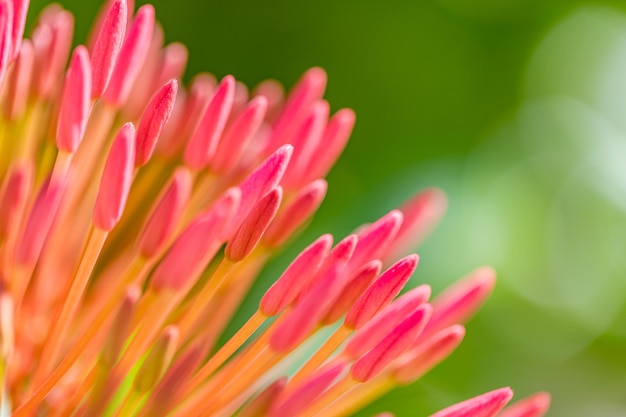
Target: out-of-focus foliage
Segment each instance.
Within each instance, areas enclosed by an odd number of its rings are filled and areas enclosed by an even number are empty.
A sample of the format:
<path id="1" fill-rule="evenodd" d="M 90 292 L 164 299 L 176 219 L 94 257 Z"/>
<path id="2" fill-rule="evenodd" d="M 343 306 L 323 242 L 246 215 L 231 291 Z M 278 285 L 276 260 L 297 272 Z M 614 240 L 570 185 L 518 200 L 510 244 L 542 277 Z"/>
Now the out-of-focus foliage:
<path id="1" fill-rule="evenodd" d="M 500 281 L 492 300 L 468 326 L 468 335 L 458 352 L 420 383 L 394 392 L 367 410 L 393 409 L 398 417 L 425 415 L 448 404 L 500 386 L 511 385 L 520 397 L 540 389 L 553 392 L 552 416 L 622 416 L 626 414 L 626 170 L 626 7 L 621 1 L 561 0 L 518 0 L 330 1 L 259 1 L 153 0 L 169 41 L 182 41 L 190 50 L 189 76 L 205 69 L 220 77 L 230 72 L 249 85 L 272 76 L 290 85 L 306 68 L 318 64 L 329 71 L 328 98 L 334 109 L 345 106 L 355 108 L 359 120 L 350 145 L 330 177 L 327 202 L 297 247 L 325 230 L 343 235 L 362 222 L 374 219 L 417 189 L 436 184 L 450 194 L 450 212 L 441 227 L 420 250 L 423 259 L 413 282 L 432 282 L 436 291 L 479 264 L 491 263 L 499 270 Z M 76 12 L 78 38 L 84 38 L 99 1 L 65 0 L 60 3 Z M 33 13 L 47 1 L 32 0 Z"/>

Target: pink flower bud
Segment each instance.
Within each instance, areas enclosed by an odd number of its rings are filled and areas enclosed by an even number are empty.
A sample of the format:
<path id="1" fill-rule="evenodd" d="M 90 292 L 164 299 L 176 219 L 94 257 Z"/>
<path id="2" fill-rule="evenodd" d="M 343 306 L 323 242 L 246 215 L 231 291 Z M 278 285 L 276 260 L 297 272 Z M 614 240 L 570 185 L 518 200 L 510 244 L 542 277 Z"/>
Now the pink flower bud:
<path id="1" fill-rule="evenodd" d="M 309 160 L 307 169 L 304 171 L 302 181 L 305 183 L 316 178 L 324 177 L 335 163 L 343 151 L 350 137 L 355 123 L 356 117 L 354 111 L 350 109 L 341 109 L 331 117 L 320 143 L 313 156 Z"/>
<path id="2" fill-rule="evenodd" d="M 272 133 L 267 144 L 267 151 L 271 152 L 284 144 L 286 139 L 301 122 L 305 118 L 311 104 L 322 97 L 326 87 L 327 77 L 325 71 L 319 67 L 315 67 L 310 69 L 303 75 L 290 93 L 286 103 L 273 127 Z"/>
<path id="3" fill-rule="evenodd" d="M 13 18 L 11 42 L 12 46 L 12 50 L 11 59 L 15 59 L 20 50 L 22 45 L 25 25 L 29 4 L 29 0 L 12 0 L 13 6 Z"/>
<path id="4" fill-rule="evenodd" d="M 199 170 L 207 166 L 212 158 L 216 150 L 221 136 L 229 117 L 233 103 L 235 84 L 235 79 L 231 76 L 225 76 L 201 118 L 199 123 L 190 139 L 184 154 L 184 161 L 187 166 L 194 170 Z"/>
<path id="5" fill-rule="evenodd" d="M 219 143 L 213 159 L 210 164 L 212 170 L 218 173 L 226 173 L 233 169 L 236 165 L 247 146 L 254 137 L 261 125 L 265 116 L 267 109 L 267 99 L 262 96 L 253 98 L 231 124 L 226 129 L 222 139 Z"/>
<path id="6" fill-rule="evenodd" d="M 424 327 L 430 316 L 432 309 L 430 305 L 426 304 L 417 309 L 402 321 L 388 334 L 381 340 L 368 352 L 355 362 L 351 369 L 352 377 L 356 380 L 362 382 L 367 382 L 382 372 L 389 364 L 410 347 Z"/>
<path id="7" fill-rule="evenodd" d="M 276 214 L 282 198 L 282 188 L 278 187 L 271 191 L 256 205 L 252 209 L 250 213 L 228 243 L 225 249 L 225 256 L 232 262 L 238 262 L 244 259 L 257 245 L 266 229 Z"/>
<path id="8" fill-rule="evenodd" d="M 367 262 L 372 259 L 381 259 L 391 244 L 399 229 L 403 220 L 403 216 L 401 212 L 394 210 L 389 213 L 370 225 L 358 234 L 359 240 L 350 264 L 356 268 L 360 267 L 362 263 Z"/>
<path id="9" fill-rule="evenodd" d="M 151 157 L 157 142 L 163 129 L 167 123 L 173 110 L 176 99 L 178 87 L 178 80 L 172 79 L 167 83 L 157 92 L 148 105 L 139 123 L 137 134 L 137 147 L 135 159 L 135 167 L 140 167 L 145 165 Z"/>
<path id="10" fill-rule="evenodd" d="M 19 225 L 20 215 L 24 208 L 31 191 L 34 173 L 32 163 L 25 163 L 16 166 L 10 170 L 5 179 L 0 190 L 0 240 L 7 237 L 10 231 Z"/>
<path id="11" fill-rule="evenodd" d="M 153 5 L 144 5 L 139 9 L 121 48 L 113 70 L 111 76 L 109 84 L 104 97 L 106 102 L 118 108 L 125 103 L 138 76 L 149 51 L 149 47 L 153 32 L 155 20 L 155 13 Z"/>
<path id="12" fill-rule="evenodd" d="M 355 302 L 371 284 L 379 274 L 383 264 L 378 260 L 373 260 L 362 267 L 348 283 L 324 319 L 324 324 L 331 324 L 338 320 L 349 311 Z"/>
<path id="13" fill-rule="evenodd" d="M 501 388 L 470 399 L 447 408 L 432 415 L 429 417 L 493 417 L 509 402 L 513 395 L 511 388 Z"/>
<path id="14" fill-rule="evenodd" d="M 419 258 L 417 255 L 411 255 L 398 261 L 383 273 L 358 299 L 347 314 L 344 323 L 347 326 L 354 329 L 360 328 L 391 301 L 401 290 L 409 279 L 417 266 Z"/>
<path id="15" fill-rule="evenodd" d="M 434 299 L 433 303 L 434 311 L 433 316 L 423 333 L 422 337 L 426 337 L 439 330 L 452 324 L 463 323 L 469 319 L 487 299 L 494 288 L 496 279 L 495 272 L 491 267 L 483 267 L 478 269 L 463 279 L 455 283 Z"/>
<path id="16" fill-rule="evenodd" d="M 60 150 L 70 153 L 75 153 L 82 140 L 86 127 L 89 116 L 91 103 L 92 73 L 91 66 L 87 49 L 83 46 L 79 46 L 75 49 L 64 83 L 60 109 L 56 140 L 57 146 Z"/>
<path id="17" fill-rule="evenodd" d="M 264 237 L 264 242 L 273 247 L 278 247 L 285 243 L 299 228 L 305 224 L 317 210 L 321 204 L 326 194 L 327 188 L 327 181 L 320 179 L 299 190 L 296 195 L 286 208 L 279 213 L 268 229 Z"/>
<path id="18" fill-rule="evenodd" d="M 114 141 L 107 159 L 102 176 L 94 210 L 93 222 L 96 227 L 109 232 L 118 222 L 121 218 L 132 182 L 133 176 L 135 153 L 135 129 L 132 123 L 127 123 L 121 128 Z"/>
<path id="19" fill-rule="evenodd" d="M 15 120 L 23 115 L 25 111 L 31 85 L 34 68 L 34 54 L 32 42 L 29 40 L 24 40 L 18 54 L 13 66 L 10 77 L 6 84 L 7 92 L 7 97 L 4 110 L 5 117 L 9 120 Z"/>
<path id="20" fill-rule="evenodd" d="M 166 289 L 180 290 L 186 288 L 195 281 L 217 252 L 223 243 L 223 229 L 236 210 L 240 200 L 240 191 L 236 187 L 227 191 L 222 198 L 215 203 L 208 212 L 195 219 L 179 236 L 154 272 L 151 281 L 151 286 L 157 290 Z"/>
<path id="21" fill-rule="evenodd" d="M 103 95 L 108 85 L 119 53 L 123 43 L 127 22 L 127 5 L 126 0 L 115 0 L 111 6 L 103 22 L 93 48 L 92 55 L 93 83 L 92 98 L 98 98 Z"/>
<path id="22" fill-rule="evenodd" d="M 312 333 L 317 327 L 329 308 L 339 295 L 345 284 L 345 270 L 344 265 L 338 265 L 334 267 L 307 292 L 279 323 L 269 338 L 269 345 L 272 350 L 279 353 L 287 353 L 294 349 Z"/>
<path id="23" fill-rule="evenodd" d="M 498 417 L 543 417 L 547 412 L 550 406 L 551 400 L 550 394 L 546 392 L 539 392 L 529 397 L 517 402 L 506 408 L 500 413 L 499 412 Z"/>
<path id="24" fill-rule="evenodd" d="M 354 360 L 361 356 L 368 351 L 405 318 L 413 312 L 421 305 L 428 300 L 430 293 L 430 287 L 427 285 L 422 285 L 408 292 L 396 300 L 376 315 L 353 335 L 344 349 L 344 353 L 350 358 Z"/>
<path id="25" fill-rule="evenodd" d="M 13 4 L 8 0 L 0 0 L 0 82 L 3 82 L 12 57 L 13 47 L 12 43 L 13 21 Z"/>
<path id="26" fill-rule="evenodd" d="M 280 277 L 265 294 L 260 302 L 260 311 L 267 316 L 272 316 L 278 314 L 298 297 L 302 289 L 309 285 L 311 280 L 319 269 L 324 259 L 328 254 L 333 240 L 331 235 L 327 234 L 322 236 L 301 252 Z"/>
<path id="27" fill-rule="evenodd" d="M 400 384 L 408 384 L 418 379 L 445 359 L 456 349 L 463 339 L 465 334 L 465 328 L 461 325 L 454 325 L 443 329 L 423 341 L 418 340 L 415 345 L 402 355 L 398 360 L 394 362 L 393 369 L 394 380 Z"/>

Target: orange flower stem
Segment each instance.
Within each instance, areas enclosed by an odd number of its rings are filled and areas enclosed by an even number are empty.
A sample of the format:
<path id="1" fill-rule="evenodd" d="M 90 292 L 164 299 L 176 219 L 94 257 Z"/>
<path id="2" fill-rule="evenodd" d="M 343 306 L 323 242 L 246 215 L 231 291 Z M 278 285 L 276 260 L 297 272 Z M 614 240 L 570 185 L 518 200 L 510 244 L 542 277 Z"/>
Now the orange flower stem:
<path id="1" fill-rule="evenodd" d="M 184 338 L 191 332 L 207 306 L 215 295 L 217 291 L 222 284 L 228 277 L 231 272 L 238 267 L 225 257 L 224 257 L 217 268 L 200 291 L 194 298 L 194 300 L 177 323 L 181 336 Z"/>
<path id="2" fill-rule="evenodd" d="M 267 317 L 257 310 L 243 326 L 238 330 L 236 334 L 232 337 L 203 365 L 190 382 L 196 381 L 204 381 L 209 377 L 251 337 L 265 321 Z M 195 387 L 190 388 L 194 389 Z"/>
<path id="3" fill-rule="evenodd" d="M 291 379 L 286 389 L 288 390 L 308 376 L 313 372 L 329 358 L 346 339 L 351 333 L 352 330 L 343 325 L 338 328 L 301 368 L 297 372 Z"/>
<path id="4" fill-rule="evenodd" d="M 108 302 L 99 313 L 92 321 L 80 338 L 72 344 L 72 346 L 61 362 L 47 378 L 36 389 L 32 397 L 28 402 L 35 401 L 41 401 L 74 365 L 80 356 L 86 352 L 88 346 L 92 341 L 98 332 L 104 329 L 104 324 L 121 301 L 123 295 L 127 284 L 135 277 L 134 272 L 138 265 L 143 264 L 140 257 L 135 264 L 129 268 L 127 273 L 118 285 L 115 292 L 108 300 Z"/>
<path id="5" fill-rule="evenodd" d="M 82 254 L 78 268 L 75 274 L 69 291 L 57 319 L 53 321 L 47 340 L 44 345 L 39 365 L 36 369 L 33 379 L 33 386 L 38 386 L 41 382 L 45 374 L 51 371 L 58 357 L 68 332 L 70 324 L 76 314 L 88 282 L 100 252 L 109 232 L 91 226 L 87 244 Z"/>
<path id="6" fill-rule="evenodd" d="M 312 402 L 309 406 L 299 417 L 313 417 L 323 410 L 344 394 L 350 389 L 359 383 L 353 379 L 350 374 L 348 374 L 336 384 L 330 388 L 320 397 L 316 401 Z M 323 416 L 327 416 L 325 410 Z"/>
<path id="7" fill-rule="evenodd" d="M 357 411 L 377 398 L 378 398 L 390 390 L 395 386 L 394 381 L 388 375 L 383 374 L 364 384 L 357 384 L 345 392 L 340 401 L 335 401 L 326 406 L 323 410 L 324 417 L 341 417 L 353 415 Z"/>

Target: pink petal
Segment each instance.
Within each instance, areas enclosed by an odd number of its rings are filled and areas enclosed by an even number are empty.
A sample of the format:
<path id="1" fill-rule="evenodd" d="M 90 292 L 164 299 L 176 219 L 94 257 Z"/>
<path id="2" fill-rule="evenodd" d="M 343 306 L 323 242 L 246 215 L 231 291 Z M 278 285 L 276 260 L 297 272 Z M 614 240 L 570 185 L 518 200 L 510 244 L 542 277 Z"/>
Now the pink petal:
<path id="1" fill-rule="evenodd" d="M 529 397 L 517 402 L 503 410 L 497 417 L 543 417 L 547 412 L 550 406 L 551 400 L 550 394 L 546 392 L 539 392 Z"/>
<path id="2" fill-rule="evenodd" d="M 127 5 L 126 0 L 115 0 L 103 22 L 92 52 L 93 84 L 92 98 L 97 98 L 103 95 L 109 83 L 117 58 L 122 46 L 127 23 Z"/>
<path id="3" fill-rule="evenodd" d="M 501 388 L 473 398 L 447 408 L 432 415 L 429 417 L 493 417 L 509 402 L 513 395 L 511 388 Z"/>

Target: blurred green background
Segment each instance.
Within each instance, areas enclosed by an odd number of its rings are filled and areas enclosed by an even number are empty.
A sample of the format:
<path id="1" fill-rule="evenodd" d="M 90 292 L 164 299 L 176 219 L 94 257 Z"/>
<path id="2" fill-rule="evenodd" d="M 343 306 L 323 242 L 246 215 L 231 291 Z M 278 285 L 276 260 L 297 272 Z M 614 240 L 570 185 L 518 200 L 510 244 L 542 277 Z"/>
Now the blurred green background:
<path id="1" fill-rule="evenodd" d="M 417 384 L 396 391 L 371 406 L 362 415 L 391 409 L 399 416 L 424 416 L 452 403 L 501 386 L 511 385 L 518 398 L 546 389 L 554 395 L 550 416 L 626 416 L 626 119 L 626 4 L 622 1 L 558 0 L 510 0 L 276 1 L 153 0 L 159 18 L 165 28 L 168 41 L 181 41 L 191 50 L 187 77 L 205 69 L 220 77 L 230 73 L 251 86 L 266 78 L 276 78 L 289 86 L 310 66 L 323 66 L 329 74 L 327 97 L 334 110 L 349 106 L 357 111 L 357 127 L 343 156 L 329 176 L 329 197 L 308 231 L 266 273 L 259 292 L 299 248 L 324 231 L 341 237 L 363 222 L 377 218 L 416 191 L 427 186 L 440 186 L 449 194 L 450 210 L 440 227 L 418 251 L 423 256 L 413 283 L 429 282 L 436 292 L 480 264 L 494 264 L 500 275 L 494 296 L 468 327 L 468 337 L 452 357 Z M 76 14 L 77 39 L 84 39 L 100 1 L 67 0 L 60 2 Z M 47 2 L 32 0 L 31 16 Z"/>

